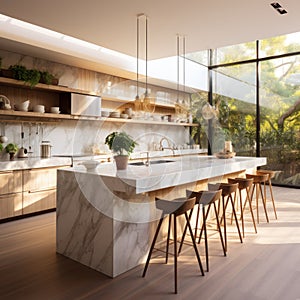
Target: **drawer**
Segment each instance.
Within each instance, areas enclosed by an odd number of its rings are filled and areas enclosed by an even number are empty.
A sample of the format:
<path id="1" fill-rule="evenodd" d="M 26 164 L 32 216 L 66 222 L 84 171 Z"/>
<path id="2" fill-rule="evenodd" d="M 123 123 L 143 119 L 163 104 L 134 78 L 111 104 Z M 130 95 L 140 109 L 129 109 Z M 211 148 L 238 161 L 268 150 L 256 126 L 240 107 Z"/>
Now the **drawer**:
<path id="1" fill-rule="evenodd" d="M 56 188 L 52 189 L 46 190 L 43 191 L 31 192 L 24 192 L 23 195 L 23 214 L 31 213 L 49 209 L 57 207 L 56 206 Z"/>
<path id="2" fill-rule="evenodd" d="M 14 194 L 1 195 L 0 198 L 0 219 L 3 219 L 15 216 L 17 216 L 22 214 L 22 193 L 12 193 Z"/>
<path id="3" fill-rule="evenodd" d="M 22 192 L 22 171 L 1 171 L 0 174 L 0 195 L 7 194 Z"/>
<path id="4" fill-rule="evenodd" d="M 57 168 L 41 168 L 39 169 L 24 170 L 23 172 L 24 184 L 24 191 L 28 191 L 33 192 L 38 191 L 47 190 L 50 188 L 56 188 L 56 178 Z"/>

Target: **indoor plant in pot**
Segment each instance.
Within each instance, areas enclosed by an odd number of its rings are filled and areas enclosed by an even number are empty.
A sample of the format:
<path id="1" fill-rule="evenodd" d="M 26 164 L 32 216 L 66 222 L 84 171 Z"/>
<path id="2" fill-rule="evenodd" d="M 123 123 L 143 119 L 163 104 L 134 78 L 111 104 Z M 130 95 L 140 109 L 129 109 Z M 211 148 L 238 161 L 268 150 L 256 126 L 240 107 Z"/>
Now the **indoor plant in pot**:
<path id="1" fill-rule="evenodd" d="M 128 160 L 128 156 L 132 153 L 134 149 L 137 144 L 132 138 L 132 137 L 125 132 L 112 132 L 107 136 L 105 140 L 105 144 L 107 144 L 109 148 L 114 154 L 114 158 L 116 163 L 117 169 L 118 170 L 123 170 L 127 168 Z"/>
<path id="2" fill-rule="evenodd" d="M 18 146 L 17 145 L 13 143 L 10 143 L 6 145 L 5 149 L 8 154 L 9 152 L 10 160 L 13 160 L 15 155 L 18 150 Z"/>

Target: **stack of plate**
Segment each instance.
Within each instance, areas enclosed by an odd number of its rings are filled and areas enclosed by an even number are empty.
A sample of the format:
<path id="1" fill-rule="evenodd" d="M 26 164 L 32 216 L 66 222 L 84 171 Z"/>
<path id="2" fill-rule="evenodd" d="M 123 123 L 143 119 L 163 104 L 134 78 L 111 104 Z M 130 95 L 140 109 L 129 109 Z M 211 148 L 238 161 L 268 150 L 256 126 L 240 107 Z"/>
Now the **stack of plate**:
<path id="1" fill-rule="evenodd" d="M 115 118 L 120 118 L 120 113 L 118 112 L 111 112 L 110 115 L 110 117 Z"/>
<path id="2" fill-rule="evenodd" d="M 101 117 L 109 117 L 110 114 L 109 111 L 106 111 L 102 110 L 101 113 Z"/>

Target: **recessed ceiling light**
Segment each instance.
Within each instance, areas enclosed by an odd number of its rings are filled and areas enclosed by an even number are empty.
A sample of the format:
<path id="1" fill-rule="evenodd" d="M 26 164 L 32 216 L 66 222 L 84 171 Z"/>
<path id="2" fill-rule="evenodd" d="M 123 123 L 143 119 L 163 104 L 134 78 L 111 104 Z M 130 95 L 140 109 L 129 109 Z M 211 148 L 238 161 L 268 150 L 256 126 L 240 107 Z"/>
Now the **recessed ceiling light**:
<path id="1" fill-rule="evenodd" d="M 278 13 L 282 15 L 287 13 L 287 12 L 278 2 L 274 2 L 270 4 Z"/>

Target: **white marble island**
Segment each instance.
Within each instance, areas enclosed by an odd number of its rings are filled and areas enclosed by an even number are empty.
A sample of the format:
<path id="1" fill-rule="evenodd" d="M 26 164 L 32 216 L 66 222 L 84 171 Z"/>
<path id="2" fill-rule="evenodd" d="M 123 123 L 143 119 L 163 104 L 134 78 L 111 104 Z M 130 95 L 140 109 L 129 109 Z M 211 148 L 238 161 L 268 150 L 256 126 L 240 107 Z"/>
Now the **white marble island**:
<path id="1" fill-rule="evenodd" d="M 193 189 L 206 188 L 207 182 L 220 181 L 225 180 L 227 176 L 234 177 L 244 172 L 266 164 L 266 158 L 240 157 L 229 159 L 219 159 L 207 156 L 186 156 L 182 157 L 167 158 L 173 162 L 158 164 L 153 164 L 149 166 L 136 166 L 130 165 L 127 170 L 117 172 L 113 163 L 103 163 L 95 171 L 87 172 L 83 166 L 74 168 L 58 170 L 57 183 L 57 252 L 112 277 L 116 276 L 136 266 L 144 261 L 148 251 L 160 212 L 156 210 L 154 200 L 155 196 L 163 197 L 167 199 L 184 196 L 186 188 Z"/>

